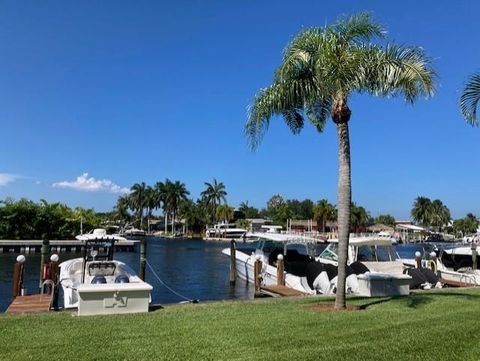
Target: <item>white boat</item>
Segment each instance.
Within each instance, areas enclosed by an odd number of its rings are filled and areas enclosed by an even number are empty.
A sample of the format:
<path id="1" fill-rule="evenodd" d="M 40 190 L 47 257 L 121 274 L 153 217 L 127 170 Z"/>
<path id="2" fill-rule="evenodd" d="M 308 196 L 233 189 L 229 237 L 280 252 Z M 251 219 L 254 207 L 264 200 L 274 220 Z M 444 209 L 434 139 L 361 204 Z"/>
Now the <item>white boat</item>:
<path id="1" fill-rule="evenodd" d="M 277 276 L 276 261 L 279 254 L 283 254 L 285 267 L 285 286 L 300 291 L 306 294 L 332 294 L 336 292 L 336 281 L 337 243 L 331 243 L 318 257 L 315 251 L 319 243 L 317 239 L 295 234 L 265 233 L 255 233 L 258 238 L 258 245 L 253 249 L 237 249 L 235 253 L 237 275 L 242 279 L 248 282 L 254 282 L 254 264 L 256 259 L 260 259 L 262 263 L 261 277 L 265 286 L 272 286 L 277 284 Z M 403 266 L 392 246 L 392 240 L 385 237 L 372 237 L 351 238 L 349 250 L 349 263 L 351 267 L 348 272 L 346 288 L 347 293 L 356 293 L 368 296 L 397 295 L 408 294 L 410 277 L 402 274 Z M 365 259 L 365 264 L 358 260 L 368 253 L 366 248 L 376 255 L 374 259 Z M 221 251 L 230 257 L 230 247 Z M 299 252 L 299 244 L 303 247 L 305 252 Z"/>
<path id="2" fill-rule="evenodd" d="M 206 234 L 206 238 L 218 238 L 237 239 L 242 238 L 247 232 L 247 230 L 242 228 L 237 228 L 234 224 L 230 224 L 223 222 L 215 225 L 211 228 L 207 229 Z"/>
<path id="3" fill-rule="evenodd" d="M 60 264 L 60 283 L 63 290 L 64 308 L 78 308 L 78 315 L 84 315 L 128 313 L 148 312 L 152 286 L 141 280 L 129 266 L 122 262 L 113 259 L 115 241 L 126 240 L 118 235 L 107 235 L 105 229 L 95 229 L 92 233 L 76 236 L 77 239 L 84 242 L 84 253 L 83 257 L 65 261 Z"/>
<path id="4" fill-rule="evenodd" d="M 480 286 L 480 271 L 473 269 L 472 249 L 471 246 L 461 246 L 442 250 L 439 252 L 439 256 L 437 260 L 436 267 L 437 273 L 443 283 L 461 286 Z M 480 262 L 480 257 L 477 258 Z"/>

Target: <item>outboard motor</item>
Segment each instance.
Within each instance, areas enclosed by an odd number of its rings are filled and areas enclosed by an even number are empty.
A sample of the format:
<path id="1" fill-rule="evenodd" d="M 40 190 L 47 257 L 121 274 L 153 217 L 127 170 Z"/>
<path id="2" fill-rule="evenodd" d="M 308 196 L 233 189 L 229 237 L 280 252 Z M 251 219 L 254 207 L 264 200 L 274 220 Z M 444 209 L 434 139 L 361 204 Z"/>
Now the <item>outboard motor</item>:
<path id="1" fill-rule="evenodd" d="M 103 276 L 96 276 L 92 279 L 91 284 L 106 284 L 107 282 L 105 277 Z"/>
<path id="2" fill-rule="evenodd" d="M 129 277 L 125 275 L 118 275 L 115 279 L 115 283 L 129 283 Z"/>
<path id="3" fill-rule="evenodd" d="M 309 287 L 316 291 L 320 291 L 323 295 L 329 293 L 330 289 L 330 282 L 327 273 L 324 268 L 324 267 L 321 263 L 316 261 L 312 261 L 307 264 L 306 269 L 306 274 L 307 280 Z"/>

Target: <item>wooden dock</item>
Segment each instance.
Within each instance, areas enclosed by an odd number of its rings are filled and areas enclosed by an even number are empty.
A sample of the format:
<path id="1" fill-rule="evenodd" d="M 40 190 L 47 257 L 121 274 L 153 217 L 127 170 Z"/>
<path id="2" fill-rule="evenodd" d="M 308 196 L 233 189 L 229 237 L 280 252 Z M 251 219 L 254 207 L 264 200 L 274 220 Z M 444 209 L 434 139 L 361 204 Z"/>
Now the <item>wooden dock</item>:
<path id="1" fill-rule="evenodd" d="M 263 296 L 278 297 L 295 297 L 306 296 L 307 294 L 303 292 L 284 286 L 278 285 L 276 286 L 261 286 L 260 288 L 260 292 Z"/>
<path id="2" fill-rule="evenodd" d="M 41 251 L 42 244 L 42 240 L 0 240 L 0 253 L 6 252 L 25 253 L 37 253 Z M 61 253 L 68 252 L 80 252 L 84 250 L 84 242 L 77 240 L 51 240 L 49 244 L 51 252 Z M 124 241 L 115 241 L 115 250 L 118 252 L 135 252 L 135 245 L 140 242 L 137 240 L 128 240 Z"/>
<path id="3" fill-rule="evenodd" d="M 6 310 L 6 314 L 29 314 L 34 313 L 49 312 L 52 302 L 52 295 L 46 294 L 34 294 L 36 295 L 21 296 L 17 296 Z"/>

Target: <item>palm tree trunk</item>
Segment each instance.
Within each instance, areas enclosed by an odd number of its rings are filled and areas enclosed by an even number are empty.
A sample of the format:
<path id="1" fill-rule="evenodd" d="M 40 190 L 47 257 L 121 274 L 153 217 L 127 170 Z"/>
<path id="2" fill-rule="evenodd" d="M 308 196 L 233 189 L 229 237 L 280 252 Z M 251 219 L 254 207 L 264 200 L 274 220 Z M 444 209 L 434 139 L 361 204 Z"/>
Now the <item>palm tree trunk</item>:
<path id="1" fill-rule="evenodd" d="M 168 212 L 164 210 L 164 231 L 165 235 L 167 234 L 168 230 Z"/>
<path id="2" fill-rule="evenodd" d="M 348 120 L 337 122 L 338 147 L 339 167 L 338 194 L 338 271 L 337 287 L 335 305 L 335 309 L 346 309 L 346 269 L 348 256 L 348 252 L 350 220 L 351 194 L 351 180 L 350 157 L 350 150 L 349 135 Z M 350 114 L 348 112 L 348 118 Z"/>

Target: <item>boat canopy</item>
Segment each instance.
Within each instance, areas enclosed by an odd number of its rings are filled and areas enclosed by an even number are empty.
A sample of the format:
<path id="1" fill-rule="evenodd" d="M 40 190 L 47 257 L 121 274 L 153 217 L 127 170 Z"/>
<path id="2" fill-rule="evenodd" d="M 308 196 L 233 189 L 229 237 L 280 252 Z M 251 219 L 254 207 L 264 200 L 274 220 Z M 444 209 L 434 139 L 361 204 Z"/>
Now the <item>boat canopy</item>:
<path id="1" fill-rule="evenodd" d="M 349 242 L 350 245 L 358 246 L 367 245 L 382 245 L 387 246 L 391 245 L 395 242 L 394 238 L 388 235 L 372 234 L 374 235 L 369 235 L 357 237 L 350 237 Z M 332 243 L 338 243 L 338 239 L 330 239 L 329 242 Z"/>
<path id="2" fill-rule="evenodd" d="M 302 244 L 307 243 L 312 243 L 323 242 L 323 240 L 298 234 L 284 233 L 257 232 L 253 232 L 251 233 L 247 233 L 247 237 L 263 239 L 277 242 Z"/>

